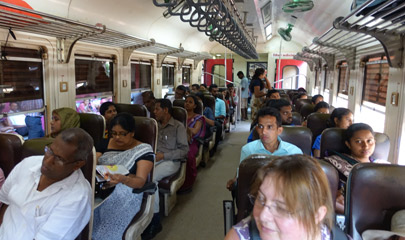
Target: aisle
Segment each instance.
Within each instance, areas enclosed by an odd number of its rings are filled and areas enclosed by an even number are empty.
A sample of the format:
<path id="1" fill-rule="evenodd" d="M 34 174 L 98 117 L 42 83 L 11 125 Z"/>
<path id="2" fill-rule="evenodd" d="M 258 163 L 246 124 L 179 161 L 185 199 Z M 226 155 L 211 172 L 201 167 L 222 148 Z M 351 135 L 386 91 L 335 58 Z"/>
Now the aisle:
<path id="1" fill-rule="evenodd" d="M 242 122 L 237 125 L 237 129 L 227 134 L 225 140 L 221 142 L 214 157 L 210 159 L 210 161 L 205 168 L 199 168 L 196 182 L 191 193 L 182 195 L 178 195 L 177 204 L 168 217 L 163 218 L 163 231 L 158 234 L 155 238 L 157 240 L 192 240 L 224 239 L 224 230 L 222 200 L 231 200 L 231 194 L 226 188 L 226 182 L 234 176 L 237 167 L 239 163 L 240 151 L 241 147 L 245 144 L 249 133 L 250 122 Z"/>

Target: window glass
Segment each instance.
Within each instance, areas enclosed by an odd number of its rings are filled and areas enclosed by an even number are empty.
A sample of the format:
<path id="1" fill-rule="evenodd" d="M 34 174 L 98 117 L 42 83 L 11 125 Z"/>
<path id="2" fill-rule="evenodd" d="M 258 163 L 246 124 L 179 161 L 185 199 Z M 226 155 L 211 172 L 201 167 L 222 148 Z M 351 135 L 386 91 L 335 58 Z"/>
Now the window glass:
<path id="1" fill-rule="evenodd" d="M 350 70 L 348 70 L 347 63 L 345 62 L 339 65 L 339 69 L 338 88 L 338 93 L 345 94 L 343 95 L 348 95 L 348 87 L 349 83 L 348 79 L 349 79 Z"/>
<path id="2" fill-rule="evenodd" d="M 324 90 L 328 89 L 327 90 L 331 89 L 330 88 L 330 85 L 327 72 L 327 68 L 324 68 Z"/>
<path id="3" fill-rule="evenodd" d="M 191 75 L 191 66 L 183 66 L 182 69 L 182 84 L 186 86 L 190 85 Z"/>
<path id="4" fill-rule="evenodd" d="M 389 68 L 388 62 L 384 61 L 372 62 L 366 63 L 365 74 L 364 86 L 363 95 L 363 101 L 374 103 L 385 107 L 386 102 L 387 88 L 388 84 Z"/>
<path id="5" fill-rule="evenodd" d="M 8 113 L 0 117 L 0 133 L 15 133 L 19 134 L 25 138 L 38 138 L 44 136 L 44 131 L 42 123 L 44 102 L 43 77 L 43 69 L 41 56 L 42 54 L 41 50 L 37 50 L 8 47 L 1 47 L 0 74 L 0 113 Z"/>
<path id="6" fill-rule="evenodd" d="M 103 60 L 105 61 L 96 60 L 76 59 L 75 64 L 76 94 L 77 98 L 81 98 L 91 96 L 108 95 L 106 94 L 112 95 L 113 89 L 113 64 L 112 60 Z"/>
<path id="7" fill-rule="evenodd" d="M 76 111 L 80 113 L 93 113 L 100 114 L 99 110 L 102 103 L 107 102 L 112 102 L 112 97 L 110 96 L 106 96 L 102 97 L 86 98 L 76 99 Z"/>
<path id="8" fill-rule="evenodd" d="M 152 67 L 150 63 L 144 63 L 140 62 L 138 63 L 132 63 L 131 66 L 131 89 L 151 89 L 151 72 Z"/>
<path id="9" fill-rule="evenodd" d="M 164 64 L 162 66 L 162 85 L 165 86 L 174 86 L 174 65 Z"/>

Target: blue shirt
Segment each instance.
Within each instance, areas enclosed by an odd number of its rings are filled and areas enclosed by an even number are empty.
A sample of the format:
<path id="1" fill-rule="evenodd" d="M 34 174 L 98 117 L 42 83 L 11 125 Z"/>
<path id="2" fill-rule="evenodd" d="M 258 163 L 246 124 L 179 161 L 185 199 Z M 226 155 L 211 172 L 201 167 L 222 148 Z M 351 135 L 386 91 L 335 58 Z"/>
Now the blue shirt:
<path id="1" fill-rule="evenodd" d="M 249 82 L 247 78 L 245 77 L 244 76 L 241 80 L 241 87 L 245 89 L 241 91 L 241 98 L 248 98 L 249 96 Z"/>
<path id="2" fill-rule="evenodd" d="M 226 107 L 225 103 L 222 99 L 216 98 L 215 105 L 215 117 L 218 117 L 222 115 L 222 116 L 226 116 Z"/>
<path id="3" fill-rule="evenodd" d="M 296 146 L 287 142 L 283 141 L 282 141 L 280 137 L 278 137 L 279 145 L 278 149 L 272 153 L 266 149 L 265 148 L 261 140 L 256 140 L 249 143 L 243 146 L 241 151 L 240 162 L 241 163 L 244 159 L 253 154 L 264 154 L 276 156 L 280 156 L 298 154 L 303 154 L 302 150 Z"/>
<path id="4" fill-rule="evenodd" d="M 319 150 L 320 150 L 321 136 L 321 134 L 317 136 L 315 141 L 314 142 L 313 147 L 312 145 L 312 150 L 316 149 Z"/>

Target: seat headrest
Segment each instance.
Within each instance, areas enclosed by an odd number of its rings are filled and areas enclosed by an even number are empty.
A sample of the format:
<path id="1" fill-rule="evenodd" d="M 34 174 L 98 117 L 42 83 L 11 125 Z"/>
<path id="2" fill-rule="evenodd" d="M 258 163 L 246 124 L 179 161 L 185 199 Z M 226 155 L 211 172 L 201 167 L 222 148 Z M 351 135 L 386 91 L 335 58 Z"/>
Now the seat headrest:
<path id="1" fill-rule="evenodd" d="M 137 104 L 129 104 L 117 103 L 115 104 L 117 112 L 117 113 L 126 112 L 133 115 L 134 116 L 141 116 L 146 117 L 147 115 L 147 109 L 143 105 Z"/>
<path id="2" fill-rule="evenodd" d="M 96 146 L 97 146 L 104 136 L 106 125 L 104 117 L 100 115 L 88 113 L 79 113 L 80 121 L 80 128 L 81 128 L 87 132 L 93 139 L 95 147 Z"/>
<path id="3" fill-rule="evenodd" d="M 177 120 L 181 122 L 186 128 L 187 126 L 187 111 L 183 108 L 174 106 L 172 109 L 172 117 Z"/>
<path id="4" fill-rule="evenodd" d="M 304 154 L 311 155 L 312 147 L 311 143 L 312 141 L 312 134 L 309 128 L 298 126 L 287 126 L 283 125 L 283 132 L 279 135 L 282 140 L 287 142 L 293 144 L 298 147 L 302 150 Z"/>

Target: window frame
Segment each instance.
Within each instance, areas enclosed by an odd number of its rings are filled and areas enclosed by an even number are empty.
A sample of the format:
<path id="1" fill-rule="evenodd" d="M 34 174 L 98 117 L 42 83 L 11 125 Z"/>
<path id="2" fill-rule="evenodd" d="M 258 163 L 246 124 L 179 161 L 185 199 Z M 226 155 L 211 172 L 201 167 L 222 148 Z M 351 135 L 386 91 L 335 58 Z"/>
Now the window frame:
<path id="1" fill-rule="evenodd" d="M 337 90 L 338 96 L 341 94 L 347 96 L 348 96 L 349 85 L 350 71 L 350 70 L 346 61 L 343 61 L 338 64 L 338 83 Z M 347 88 L 345 93 L 341 86 L 342 84 L 341 80 L 342 81 L 343 79 L 343 83 Z M 342 80 L 342 76 L 343 74 L 343 78 Z M 347 79 L 346 77 L 347 75 Z"/>
<path id="2" fill-rule="evenodd" d="M 381 86 L 381 81 L 385 78 L 381 77 L 383 76 L 383 68 L 384 63 L 387 67 L 388 71 L 385 75 L 389 76 L 389 69 L 388 62 L 386 59 L 385 55 L 379 55 L 377 56 L 371 56 L 366 60 L 364 70 L 363 85 L 362 94 L 361 105 L 371 109 L 376 110 L 380 112 L 385 112 L 385 108 L 387 101 L 387 89 L 385 92 L 385 103 L 383 104 L 379 103 L 380 93 L 379 91 Z M 371 79 L 367 78 L 368 74 L 370 74 L 366 71 L 370 70 L 367 66 L 371 65 L 379 65 L 378 69 L 378 74 L 380 74 L 381 78 L 378 83 L 377 88 L 376 101 L 371 101 L 368 96 L 367 98 L 369 99 L 366 99 L 367 85 L 367 81 L 371 81 Z M 389 77 L 386 80 L 388 86 Z M 373 106 L 376 105 L 383 107 L 382 108 Z M 377 58 L 381 58 L 378 60 L 373 60 Z M 372 59 L 372 61 L 369 60 Z"/>
<path id="3" fill-rule="evenodd" d="M 176 64 L 174 63 L 163 63 L 162 66 L 162 88 L 169 88 L 174 87 L 175 83 L 175 72 Z M 164 74 L 165 68 L 168 68 L 168 75 L 169 75 L 173 75 L 172 76 L 172 79 L 170 79 L 171 76 L 167 80 L 165 79 L 166 75 Z M 173 72 L 171 73 L 170 71 L 172 68 Z M 164 84 L 168 82 L 169 84 Z M 171 82 L 173 84 L 170 84 Z"/>

